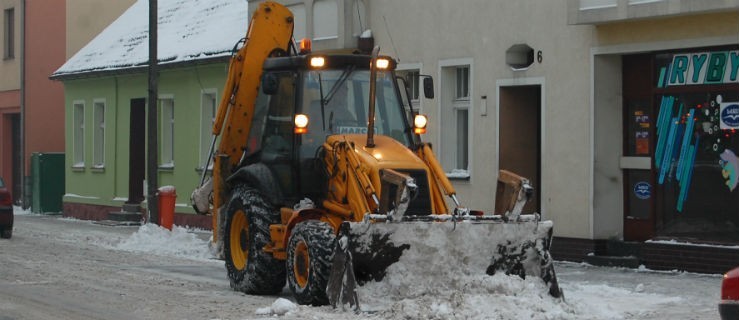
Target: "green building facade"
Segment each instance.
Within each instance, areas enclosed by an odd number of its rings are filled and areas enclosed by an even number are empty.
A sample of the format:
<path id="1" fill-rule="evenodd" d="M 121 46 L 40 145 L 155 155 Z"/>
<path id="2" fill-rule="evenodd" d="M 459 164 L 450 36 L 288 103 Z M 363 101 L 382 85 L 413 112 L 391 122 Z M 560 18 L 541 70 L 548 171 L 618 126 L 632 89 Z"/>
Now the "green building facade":
<path id="1" fill-rule="evenodd" d="M 145 180 L 145 162 L 132 160 L 131 153 L 146 152 L 145 108 L 142 104 L 148 95 L 148 73 L 144 70 L 136 73 L 119 72 L 88 77 L 62 78 L 65 90 L 65 139 L 66 143 L 64 213 L 68 216 L 90 219 L 104 219 L 108 212 L 127 203 L 134 203 L 143 200 L 143 194 L 130 194 L 132 189 L 146 193 Z M 160 71 L 158 86 L 158 147 L 159 151 L 158 186 L 173 185 L 178 192 L 176 213 L 194 213 L 189 203 L 189 195 L 199 182 L 212 135 L 212 121 L 227 73 L 227 62 L 224 58 L 217 62 L 202 64 L 191 62 L 178 67 L 167 68 Z M 132 172 L 140 172 L 139 179 L 132 176 Z M 138 159 L 146 159 L 144 153 Z M 147 207 L 144 199 L 142 206 Z"/>

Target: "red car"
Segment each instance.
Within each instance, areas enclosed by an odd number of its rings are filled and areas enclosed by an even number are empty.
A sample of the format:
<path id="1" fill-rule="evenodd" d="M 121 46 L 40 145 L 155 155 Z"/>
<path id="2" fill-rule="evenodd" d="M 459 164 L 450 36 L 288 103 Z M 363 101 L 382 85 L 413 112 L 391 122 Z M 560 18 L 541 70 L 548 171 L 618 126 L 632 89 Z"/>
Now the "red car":
<path id="1" fill-rule="evenodd" d="M 13 226 L 14 218 L 13 214 L 12 197 L 10 193 L 6 187 L 1 176 L 0 179 L 0 238 L 11 238 Z"/>
<path id="2" fill-rule="evenodd" d="M 723 320 L 731 319 L 739 319 L 739 267 L 737 267 L 724 274 L 721 290 L 721 300 L 719 304 L 719 312 Z"/>

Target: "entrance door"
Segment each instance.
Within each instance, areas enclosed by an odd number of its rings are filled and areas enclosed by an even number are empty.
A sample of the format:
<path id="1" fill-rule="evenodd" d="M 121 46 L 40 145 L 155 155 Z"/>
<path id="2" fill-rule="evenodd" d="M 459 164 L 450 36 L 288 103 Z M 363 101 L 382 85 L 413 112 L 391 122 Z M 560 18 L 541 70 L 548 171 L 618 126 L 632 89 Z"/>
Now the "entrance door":
<path id="1" fill-rule="evenodd" d="M 143 192 L 144 188 L 145 170 L 145 148 L 146 126 L 146 119 L 145 115 L 146 107 L 146 98 L 131 99 L 130 105 L 129 162 L 129 197 L 126 203 L 137 204 L 144 200 Z"/>
<path id="2" fill-rule="evenodd" d="M 499 133 L 499 168 L 513 172 L 529 179 L 535 190 L 534 196 L 524 208 L 522 213 L 527 214 L 536 212 L 541 213 L 541 199 L 540 195 L 541 187 L 540 169 L 541 163 L 541 85 L 525 85 L 523 86 L 514 86 L 500 87 Z"/>
<path id="3" fill-rule="evenodd" d="M 644 241 L 649 239 L 655 234 L 655 183 L 651 165 L 654 140 L 654 114 L 652 98 L 651 70 L 652 60 L 651 56 L 646 54 L 624 56 L 622 62 L 623 73 L 624 147 L 624 156 L 630 161 L 622 161 L 622 165 L 624 177 L 624 240 L 631 241 Z"/>

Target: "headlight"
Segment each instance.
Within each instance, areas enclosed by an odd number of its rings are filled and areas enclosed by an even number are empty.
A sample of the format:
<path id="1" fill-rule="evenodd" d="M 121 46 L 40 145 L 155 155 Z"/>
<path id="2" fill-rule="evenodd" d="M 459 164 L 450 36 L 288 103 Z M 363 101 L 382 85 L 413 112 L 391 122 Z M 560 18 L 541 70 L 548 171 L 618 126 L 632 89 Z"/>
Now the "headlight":
<path id="1" fill-rule="evenodd" d="M 294 131 L 296 134 L 300 134 L 307 133 L 307 126 L 309 122 L 309 119 L 307 115 L 303 114 L 296 114 L 294 120 L 295 128 L 294 126 Z"/>
<path id="2" fill-rule="evenodd" d="M 380 58 L 376 60 L 377 68 L 380 69 L 387 69 L 389 65 L 389 60 L 382 58 Z"/>
<path id="3" fill-rule="evenodd" d="M 424 115 L 419 114 L 414 117 L 414 133 L 417 134 L 422 134 L 426 133 L 427 121 L 428 123 L 427 117 Z"/>
<path id="4" fill-rule="evenodd" d="M 322 68 L 325 64 L 325 59 L 322 57 L 312 57 L 310 61 L 311 66 L 317 68 Z"/>

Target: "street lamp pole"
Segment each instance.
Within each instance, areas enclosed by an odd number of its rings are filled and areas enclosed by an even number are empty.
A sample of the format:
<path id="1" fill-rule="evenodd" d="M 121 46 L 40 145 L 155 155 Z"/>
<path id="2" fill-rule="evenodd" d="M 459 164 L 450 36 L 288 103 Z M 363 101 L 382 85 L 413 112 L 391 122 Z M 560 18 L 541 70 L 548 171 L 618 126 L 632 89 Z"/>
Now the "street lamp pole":
<path id="1" fill-rule="evenodd" d="M 157 0 L 149 0 L 149 56 L 147 114 L 147 147 L 147 205 L 149 216 L 147 222 L 158 224 L 159 220 L 157 187 L 158 183 L 158 145 L 157 140 L 158 124 L 157 119 L 158 91 L 157 43 L 158 16 L 157 15 Z"/>

